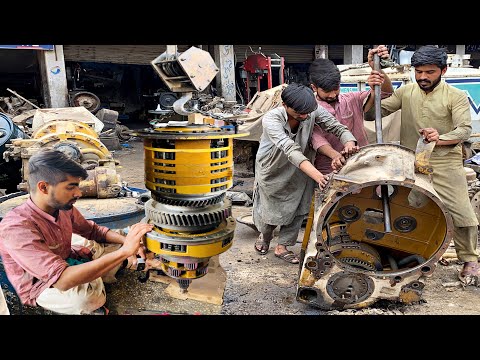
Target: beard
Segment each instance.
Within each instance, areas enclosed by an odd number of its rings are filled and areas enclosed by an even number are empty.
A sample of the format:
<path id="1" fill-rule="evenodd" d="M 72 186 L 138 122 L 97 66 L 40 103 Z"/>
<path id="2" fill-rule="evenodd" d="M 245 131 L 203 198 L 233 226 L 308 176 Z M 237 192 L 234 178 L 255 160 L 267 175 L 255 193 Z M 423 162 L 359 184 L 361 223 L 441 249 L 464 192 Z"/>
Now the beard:
<path id="1" fill-rule="evenodd" d="M 74 202 L 78 199 L 76 198 L 72 199 L 66 203 L 63 203 L 59 201 L 56 199 L 54 194 L 52 194 L 49 200 L 49 206 L 57 210 L 70 210 L 73 208 Z"/>
<path id="2" fill-rule="evenodd" d="M 417 80 L 417 83 L 422 90 L 427 91 L 432 90 L 440 83 L 441 79 L 440 75 L 438 78 L 432 81 L 425 80 L 424 82 Z"/>
<path id="3" fill-rule="evenodd" d="M 60 208 L 58 209 L 61 210 L 71 210 L 73 208 L 73 204 L 68 204 L 64 205 Z"/>

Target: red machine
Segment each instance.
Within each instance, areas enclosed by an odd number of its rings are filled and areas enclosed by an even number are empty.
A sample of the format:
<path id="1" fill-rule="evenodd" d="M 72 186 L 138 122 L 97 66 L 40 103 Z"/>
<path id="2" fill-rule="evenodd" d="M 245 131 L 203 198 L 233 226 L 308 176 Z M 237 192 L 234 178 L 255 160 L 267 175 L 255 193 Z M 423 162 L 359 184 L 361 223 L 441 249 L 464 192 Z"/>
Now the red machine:
<path id="1" fill-rule="evenodd" d="M 252 96 L 257 92 L 272 88 L 274 86 L 273 83 L 272 69 L 278 69 L 278 84 L 275 84 L 275 87 L 284 83 L 284 58 L 275 54 L 272 56 L 266 56 L 263 54 L 253 54 L 255 55 L 248 56 L 244 62 L 243 69 L 245 72 L 244 76 L 245 82 L 245 89 L 246 87 L 245 95 L 247 103 L 251 100 Z M 266 76 L 267 84 L 266 88 L 261 86 L 263 77 Z M 252 88 L 257 90 L 252 92 Z"/>

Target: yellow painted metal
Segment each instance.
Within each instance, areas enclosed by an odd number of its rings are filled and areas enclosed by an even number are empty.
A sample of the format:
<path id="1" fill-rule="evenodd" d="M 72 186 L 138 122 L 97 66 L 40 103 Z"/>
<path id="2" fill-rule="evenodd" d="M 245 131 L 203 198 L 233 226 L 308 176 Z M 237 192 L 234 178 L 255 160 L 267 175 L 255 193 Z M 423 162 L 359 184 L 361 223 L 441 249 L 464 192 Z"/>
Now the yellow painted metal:
<path id="1" fill-rule="evenodd" d="M 397 217 L 408 215 L 416 219 L 417 223 L 417 227 L 412 231 L 406 233 L 397 231 L 392 225 L 392 233 L 385 233 L 381 239 L 375 240 L 368 239 L 365 234 L 365 230 L 368 229 L 384 233 L 384 227 L 383 222 L 375 224 L 362 221 L 355 221 L 350 223 L 346 223 L 347 231 L 351 238 L 351 240 L 365 242 L 377 246 L 385 247 L 413 254 L 418 254 L 426 258 L 431 257 L 441 246 L 447 230 L 444 216 L 440 208 L 429 198 L 426 205 L 419 209 L 412 208 L 408 203 L 408 194 L 411 189 L 403 187 L 396 187 L 396 193 L 390 197 L 390 208 L 392 223 Z M 359 209 L 361 214 L 364 214 L 366 210 L 371 209 L 382 210 L 382 204 L 381 199 L 371 198 L 375 192 L 376 186 L 363 188 L 359 194 L 350 194 L 340 200 L 336 209 L 329 220 L 329 224 L 343 221 L 339 216 L 338 210 L 344 206 L 352 205 Z"/>
<path id="2" fill-rule="evenodd" d="M 153 191 L 157 191 L 162 192 L 168 189 L 176 190 L 172 193 L 178 194 L 185 195 L 203 194 L 214 193 L 216 188 L 221 188 L 226 189 L 232 187 L 233 181 L 230 181 L 222 183 L 218 183 L 214 185 L 196 185 L 176 186 L 157 184 L 147 181 L 145 183 L 147 188 Z"/>
<path id="3" fill-rule="evenodd" d="M 215 147 L 218 143 L 212 143 L 213 139 L 191 139 L 187 140 L 175 139 L 167 140 L 171 148 L 154 146 L 159 143 L 166 144 L 166 140 L 159 140 L 148 138 L 144 139 L 145 163 L 145 184 L 148 189 L 162 193 L 185 195 L 203 195 L 215 193 L 221 191 L 225 191 L 233 185 L 233 141 L 227 134 L 217 139 L 223 139 L 222 146 Z"/>
<path id="4" fill-rule="evenodd" d="M 222 253 L 229 249 L 232 245 L 231 241 L 223 247 L 221 241 L 214 243 L 205 244 L 189 245 L 186 246 L 186 252 L 182 252 L 170 251 L 161 249 L 161 243 L 157 241 L 150 239 L 147 235 L 146 240 L 146 245 L 149 250 L 161 255 L 174 256 L 188 257 L 199 258 L 208 258 Z"/>
<path id="5" fill-rule="evenodd" d="M 88 148 L 82 148 L 80 150 L 82 154 L 90 154 L 92 153 L 96 155 L 101 159 L 106 157 L 106 155 L 102 150 L 104 149 Z"/>
<path id="6" fill-rule="evenodd" d="M 304 236 L 302 243 L 302 250 L 305 250 L 308 243 L 309 238 L 311 230 L 313 225 L 315 205 L 315 194 L 312 198 L 311 204 L 305 229 Z"/>
<path id="7" fill-rule="evenodd" d="M 145 147 L 145 149 L 154 151 L 159 152 L 180 153 L 192 154 L 196 154 L 211 153 L 212 149 L 207 148 L 207 149 L 202 148 L 196 149 L 193 147 L 198 146 L 202 143 L 198 139 L 195 143 L 191 142 L 192 143 L 190 148 L 182 149 L 183 148 L 173 149 L 167 149 L 159 148 Z M 215 151 L 229 150 L 229 147 L 224 147 L 222 148 L 216 148 Z M 199 144 L 194 144 L 197 143 Z"/>
<path id="8" fill-rule="evenodd" d="M 415 153 L 401 145 L 387 144 L 376 144 L 362 147 L 359 152 L 351 157 L 338 173 L 333 175 L 332 181 L 325 191 L 321 202 L 315 203 L 314 219 L 307 243 L 302 243 L 303 262 L 301 267 L 297 288 L 297 300 L 324 309 L 363 308 L 380 299 L 410 302 L 420 297 L 423 284 L 422 279 L 432 274 L 439 259 L 447 248 L 453 236 L 453 220 L 435 190 L 429 176 L 415 171 Z M 386 215 L 392 228 L 386 226 Z M 387 194 L 382 190 L 382 186 L 388 189 Z"/>
<path id="9" fill-rule="evenodd" d="M 71 134 L 69 133 L 58 134 L 52 133 L 54 134 L 47 134 L 37 139 L 39 143 L 43 146 L 54 146 L 56 143 L 69 140 L 75 142 L 82 152 L 82 150 L 87 148 L 97 150 L 95 153 L 102 159 L 111 158 L 111 154 L 104 144 L 99 140 L 99 139 L 86 134 L 80 133 Z"/>
<path id="10" fill-rule="evenodd" d="M 163 263 L 160 265 L 163 272 L 168 274 L 168 269 L 171 268 L 177 268 L 182 270 L 182 272 L 180 276 L 174 278 L 185 279 L 196 279 L 206 275 L 206 273 L 199 275 L 196 270 L 189 270 L 179 267 L 174 266 L 178 263 L 169 262 L 167 263 Z"/>
<path id="11" fill-rule="evenodd" d="M 154 132 L 144 136 L 145 185 L 152 193 L 152 197 L 163 197 L 187 199 L 212 198 L 219 196 L 233 186 L 233 138 L 245 136 L 249 133 L 241 133 L 235 134 L 213 126 L 192 124 L 184 127 L 168 127 L 156 128 Z M 235 222 L 229 217 L 226 222 L 222 223 L 214 229 L 204 233 L 198 233 L 187 231 L 174 231 L 155 227 L 152 235 L 146 234 L 145 244 L 148 250 L 153 252 L 161 258 L 161 269 L 168 275 L 178 279 L 194 279 L 205 276 L 209 258 L 227 251 L 232 245 Z M 196 269 L 190 269 L 182 263 L 182 259 L 187 259 L 185 263 L 196 263 Z M 208 120 L 213 123 L 213 118 Z"/>
<path id="12" fill-rule="evenodd" d="M 52 146 L 58 142 L 71 140 L 76 143 L 82 153 L 93 153 L 101 159 L 111 158 L 111 154 L 104 144 L 100 141 L 99 136 L 88 124 L 76 121 L 62 120 L 57 120 L 45 123 L 41 126 L 32 134 L 32 138 L 38 141 L 43 146 Z"/>
<path id="13" fill-rule="evenodd" d="M 99 138 L 98 134 L 87 124 L 82 122 L 75 121 L 61 120 L 57 120 L 51 121 L 45 123 L 34 131 L 31 138 L 37 139 L 41 138 L 45 135 L 55 133 L 55 134 L 66 133 L 81 133 L 95 138 Z"/>
<path id="14" fill-rule="evenodd" d="M 167 127 L 163 127 L 155 128 L 155 131 L 163 133 L 186 133 L 184 132 L 193 133 L 198 133 L 202 134 L 214 132 L 216 131 L 219 132 L 222 130 L 219 128 L 212 128 L 211 126 L 205 125 L 203 126 L 197 126 L 193 127 L 189 126 L 173 127 L 174 126 Z"/>
<path id="15" fill-rule="evenodd" d="M 170 127 L 156 128 L 155 131 L 160 134 L 165 135 L 165 138 L 172 138 L 182 140 L 190 140 L 209 139 L 232 138 L 236 138 L 248 136 L 249 132 L 229 133 L 224 132 L 221 128 L 208 126 L 200 127 L 194 127 L 186 126 L 184 127 Z"/>
<path id="16" fill-rule="evenodd" d="M 330 247 L 330 251 L 334 254 L 336 258 L 342 261 L 342 259 L 354 258 L 364 262 L 370 266 L 374 269 L 381 266 L 381 259 L 378 253 L 374 248 L 369 245 L 365 243 L 349 242 L 344 243 L 336 243 Z"/>
<path id="17" fill-rule="evenodd" d="M 173 231 L 155 226 L 154 231 L 160 235 L 170 239 L 169 243 L 175 242 L 179 245 L 186 246 L 186 251 L 174 251 L 166 250 L 161 248 L 161 240 L 150 237 L 146 233 L 146 246 L 149 251 L 164 255 L 201 258 L 210 257 L 222 253 L 230 248 L 232 243 L 230 237 L 233 238 L 234 226 L 234 221 L 230 220 L 222 223 L 214 229 L 203 233 L 195 233 L 184 231 Z M 174 242 L 174 239 L 179 240 Z M 229 240 L 227 243 L 225 240 Z"/>

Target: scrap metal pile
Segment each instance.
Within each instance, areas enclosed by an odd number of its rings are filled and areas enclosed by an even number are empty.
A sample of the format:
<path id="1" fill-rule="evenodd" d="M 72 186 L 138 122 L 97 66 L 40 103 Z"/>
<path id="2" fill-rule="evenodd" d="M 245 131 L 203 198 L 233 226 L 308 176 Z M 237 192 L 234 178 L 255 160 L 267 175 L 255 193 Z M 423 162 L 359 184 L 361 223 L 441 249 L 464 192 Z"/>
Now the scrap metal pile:
<path id="1" fill-rule="evenodd" d="M 46 147 L 60 150 L 79 163 L 86 169 L 89 175 L 87 179 L 81 182 L 80 186 L 84 197 L 111 198 L 118 196 L 122 188 L 120 176 L 116 173 L 116 164 L 112 154 L 102 142 L 99 135 L 103 127 L 103 123 L 83 107 L 72 108 L 36 109 L 31 127 L 22 126 L 24 131 L 5 115 L 1 121 L 10 128 L 9 136 L 2 150 L 3 166 L 14 168 L 16 173 L 21 173 L 21 181 L 15 177 L 9 180 L 16 182 L 13 186 L 22 191 L 27 191 L 28 169 L 28 161 L 30 157 L 41 149 Z"/>

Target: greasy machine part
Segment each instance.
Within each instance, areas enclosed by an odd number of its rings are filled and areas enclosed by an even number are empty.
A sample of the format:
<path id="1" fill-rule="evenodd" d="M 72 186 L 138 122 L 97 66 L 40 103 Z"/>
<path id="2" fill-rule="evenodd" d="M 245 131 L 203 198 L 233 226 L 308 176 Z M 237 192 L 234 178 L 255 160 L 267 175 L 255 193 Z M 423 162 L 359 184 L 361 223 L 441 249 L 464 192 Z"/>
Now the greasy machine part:
<path id="1" fill-rule="evenodd" d="M 333 178 L 331 183 L 324 193 L 316 192 L 310 220 L 311 231 L 306 232 L 302 245 L 302 259 L 297 290 L 297 300 L 323 309 L 363 308 L 380 299 L 386 299 L 409 303 L 420 300 L 423 287 L 422 278 L 432 274 L 438 261 L 447 248 L 453 236 L 453 220 L 431 184 L 429 172 L 418 170 L 414 152 L 400 145 L 388 144 L 376 144 L 362 147 Z M 384 224 L 384 196 L 388 196 L 388 207 L 392 231 L 386 231 Z"/>
<path id="2" fill-rule="evenodd" d="M 48 121 L 36 129 L 30 139 L 13 139 L 10 148 L 4 155 L 16 159 L 22 159 L 22 181 L 17 188 L 22 191 L 27 191 L 28 185 L 28 162 L 31 156 L 43 148 L 51 148 L 62 152 L 75 161 L 82 165 L 88 172 L 88 178 L 80 182 L 80 188 L 84 197 L 109 198 L 116 198 L 122 189 L 121 177 L 116 173 L 116 163 L 111 153 L 101 141 L 98 134 L 87 123 L 65 119 Z"/>

